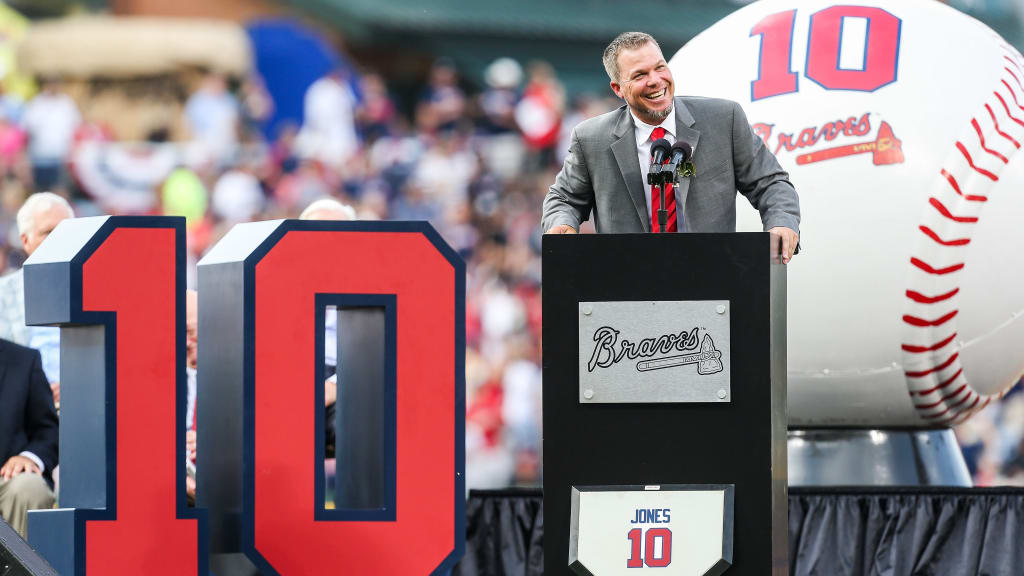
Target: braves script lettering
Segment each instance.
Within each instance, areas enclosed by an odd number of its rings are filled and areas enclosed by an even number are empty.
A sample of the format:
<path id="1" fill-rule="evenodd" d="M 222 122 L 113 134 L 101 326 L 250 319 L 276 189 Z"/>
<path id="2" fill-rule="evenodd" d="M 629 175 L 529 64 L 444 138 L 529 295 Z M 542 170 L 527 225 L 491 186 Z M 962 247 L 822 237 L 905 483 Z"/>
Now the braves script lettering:
<path id="1" fill-rule="evenodd" d="M 870 113 L 863 113 L 859 119 L 851 116 L 844 120 L 838 120 L 824 123 L 819 127 L 806 127 L 796 133 L 778 133 L 775 147 L 772 153 L 777 154 L 784 148 L 789 152 L 802 148 L 811 147 L 817 144 L 820 140 L 831 141 L 841 135 L 848 136 L 862 136 L 868 134 L 871 130 Z M 751 128 L 768 146 L 775 125 L 763 123 L 754 123 Z"/>
<path id="2" fill-rule="evenodd" d="M 682 331 L 678 333 L 666 334 L 653 338 L 646 338 L 636 343 L 624 339 L 619 343 L 619 331 L 607 326 L 603 326 L 596 331 L 593 338 L 597 344 L 588 363 L 588 371 L 593 372 L 595 368 L 600 367 L 604 368 L 609 367 L 621 361 L 624 357 L 632 360 L 641 357 L 646 358 L 661 354 L 666 354 L 675 350 L 681 352 L 697 350 L 699 346 L 698 328 L 693 328 L 690 332 Z"/>

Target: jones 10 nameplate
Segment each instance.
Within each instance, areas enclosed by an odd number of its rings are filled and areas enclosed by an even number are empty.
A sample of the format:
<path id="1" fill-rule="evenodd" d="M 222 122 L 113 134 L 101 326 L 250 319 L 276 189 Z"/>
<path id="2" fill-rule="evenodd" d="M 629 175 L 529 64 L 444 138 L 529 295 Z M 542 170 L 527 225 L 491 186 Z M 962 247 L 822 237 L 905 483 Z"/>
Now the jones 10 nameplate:
<path id="1" fill-rule="evenodd" d="M 664 485 L 660 486 L 596 486 L 572 488 L 570 533 L 568 564 L 575 573 L 586 576 L 634 576 L 648 574 L 655 576 L 718 576 L 732 564 L 733 532 L 733 485 Z"/>

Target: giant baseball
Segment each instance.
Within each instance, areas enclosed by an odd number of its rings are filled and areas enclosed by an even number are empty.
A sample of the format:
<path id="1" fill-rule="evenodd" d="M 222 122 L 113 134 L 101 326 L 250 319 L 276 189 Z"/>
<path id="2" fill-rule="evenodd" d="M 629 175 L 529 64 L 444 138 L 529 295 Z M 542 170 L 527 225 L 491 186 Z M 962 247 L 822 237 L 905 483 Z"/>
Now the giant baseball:
<path id="1" fill-rule="evenodd" d="M 735 12 L 689 42 L 670 61 L 678 94 L 728 98 L 741 103 L 754 130 L 789 172 L 802 201 L 801 252 L 788 267 L 788 326 L 789 414 L 791 427 L 830 426 L 942 427 L 959 423 L 998 399 L 1021 377 L 1024 366 L 1024 158 L 1024 58 L 986 25 L 933 0 L 873 0 L 843 4 L 809 0 L 762 0 Z M 738 195 L 738 229 L 761 230 L 758 214 Z M 693 154 L 697 172 L 702 169 L 699 145 Z"/>

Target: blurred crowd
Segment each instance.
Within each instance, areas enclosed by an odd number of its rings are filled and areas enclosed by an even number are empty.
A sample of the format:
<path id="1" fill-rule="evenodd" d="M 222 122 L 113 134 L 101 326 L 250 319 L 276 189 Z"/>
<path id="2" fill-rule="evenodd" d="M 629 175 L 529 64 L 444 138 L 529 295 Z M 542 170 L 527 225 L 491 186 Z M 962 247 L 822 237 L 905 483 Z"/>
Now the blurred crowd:
<path id="1" fill-rule="evenodd" d="M 1024 385 L 1018 383 L 1001 401 L 980 412 L 955 429 L 969 471 L 976 486 L 998 486 L 1005 485 L 1024 486 Z"/>
<path id="2" fill-rule="evenodd" d="M 476 489 L 539 483 L 541 434 L 541 314 L 540 209 L 544 195 L 560 165 L 575 123 L 620 105 L 615 99 L 582 97 L 569 102 L 553 68 L 539 61 L 522 68 L 514 59 L 498 59 L 486 69 L 484 85 L 470 89 L 451 62 L 439 59 L 431 68 L 413 105 L 401 110 L 385 79 L 371 71 L 355 74 L 339 70 L 316 81 L 306 91 L 303 121 L 282 126 L 268 137 L 261 128 L 275 106 L 259 77 L 229 78 L 209 72 L 183 93 L 182 116 L 153 127 L 143 141 L 121 139 L 112 127 L 82 115 L 75 100 L 56 82 L 45 82 L 28 102 L 0 93 L 0 273 L 18 269 L 25 258 L 14 215 L 29 193 L 50 189 L 69 200 L 77 216 L 104 214 L 165 214 L 186 216 L 191 289 L 195 287 L 195 263 L 234 223 L 295 216 L 316 199 L 333 198 L 354 208 L 357 219 L 427 219 L 467 261 L 466 413 L 467 485 Z M 1024 394 L 1014 393 L 957 430 L 977 484 L 1024 483 Z M 178 124 L 188 129 L 185 139 L 171 138 Z"/>
<path id="3" fill-rule="evenodd" d="M 83 116 L 74 98 L 56 82 L 43 82 L 37 95 L 25 102 L 4 94 L 0 102 L 0 273 L 18 269 L 25 257 L 15 221 L 16 210 L 31 192 L 49 190 L 68 198 L 77 216 L 104 214 L 166 214 L 186 216 L 190 287 L 195 288 L 195 263 L 234 223 L 297 216 L 310 202 L 329 197 L 353 207 L 358 219 L 412 219 L 429 221 L 467 261 L 467 482 L 470 487 L 498 487 L 539 482 L 541 377 L 540 210 L 542 199 L 560 164 L 570 129 L 580 120 L 619 105 L 613 100 L 580 99 L 570 103 L 550 65 L 534 61 L 524 69 L 512 59 L 500 59 L 487 68 L 485 85 L 469 90 L 451 61 L 439 60 L 431 68 L 413 106 L 402 112 L 383 77 L 370 71 L 358 75 L 339 70 L 313 83 L 306 92 L 302 122 L 283 126 L 268 138 L 260 128 L 274 107 L 259 77 L 232 79 L 210 72 L 197 81 L 182 104 L 182 118 L 168 118 L 166 127 L 154 126 L 143 141 L 119 139 L 112 126 Z M 173 126 L 185 125 L 188 138 L 172 141 Z"/>

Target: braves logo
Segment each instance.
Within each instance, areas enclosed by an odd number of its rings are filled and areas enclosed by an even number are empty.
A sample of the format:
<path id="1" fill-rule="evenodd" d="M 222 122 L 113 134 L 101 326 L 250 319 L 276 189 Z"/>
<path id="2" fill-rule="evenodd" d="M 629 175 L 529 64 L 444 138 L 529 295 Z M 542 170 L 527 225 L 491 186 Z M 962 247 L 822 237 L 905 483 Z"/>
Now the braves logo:
<path id="1" fill-rule="evenodd" d="M 796 159 L 797 165 L 802 165 L 859 154 L 871 153 L 872 161 L 875 166 L 903 163 L 902 142 L 895 135 L 889 122 L 881 121 L 874 139 L 799 153 Z M 851 116 L 844 120 L 829 121 L 819 126 L 809 126 L 795 132 L 780 132 L 776 134 L 774 152 L 777 156 L 781 151 L 792 152 L 816 146 L 820 142 L 830 142 L 841 137 L 853 137 L 866 136 L 872 132 L 870 113 L 863 113 L 859 118 Z M 752 125 L 754 132 L 770 147 L 774 128 L 774 124 L 756 123 Z"/>
<path id="2" fill-rule="evenodd" d="M 722 353 L 717 349 L 711 336 L 706 330 L 701 339 L 699 327 L 677 333 L 664 334 L 653 338 L 645 338 L 636 343 L 625 339 L 619 340 L 619 331 L 609 326 L 603 326 L 595 331 L 593 339 L 596 343 L 588 364 L 588 371 L 592 372 L 597 368 L 607 368 L 626 358 L 631 360 L 678 352 L 685 353 L 638 361 L 635 368 L 640 372 L 696 364 L 698 374 L 703 375 L 716 374 L 724 369 L 721 359 Z"/>

